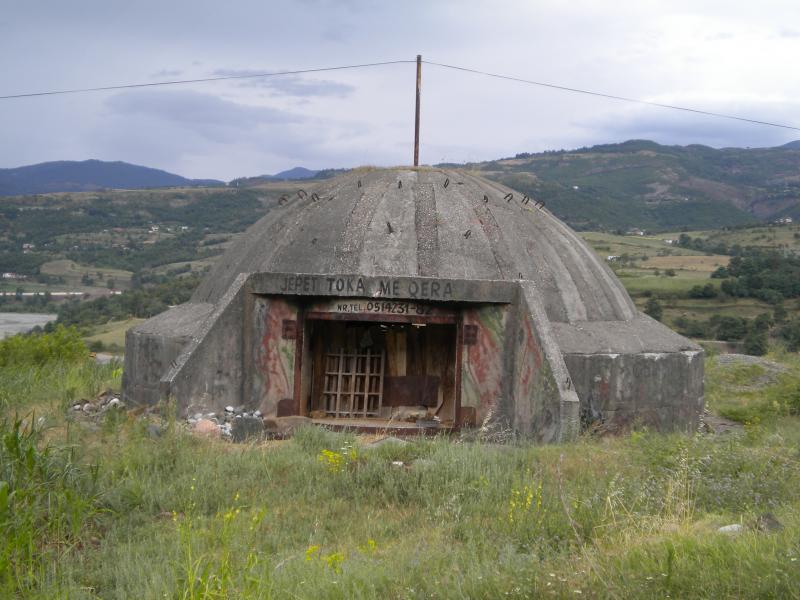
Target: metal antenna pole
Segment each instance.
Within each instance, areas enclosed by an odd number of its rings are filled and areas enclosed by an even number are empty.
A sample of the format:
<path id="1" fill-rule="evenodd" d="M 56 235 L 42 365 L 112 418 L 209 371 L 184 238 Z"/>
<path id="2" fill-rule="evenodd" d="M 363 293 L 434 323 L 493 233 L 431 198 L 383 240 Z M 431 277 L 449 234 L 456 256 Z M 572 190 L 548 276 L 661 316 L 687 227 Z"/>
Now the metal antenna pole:
<path id="1" fill-rule="evenodd" d="M 421 77 L 421 64 L 422 59 L 421 55 L 417 55 L 416 86 L 416 97 L 415 120 L 414 158 L 414 165 L 415 167 L 419 165 L 419 141 L 420 119 L 420 99 Z"/>

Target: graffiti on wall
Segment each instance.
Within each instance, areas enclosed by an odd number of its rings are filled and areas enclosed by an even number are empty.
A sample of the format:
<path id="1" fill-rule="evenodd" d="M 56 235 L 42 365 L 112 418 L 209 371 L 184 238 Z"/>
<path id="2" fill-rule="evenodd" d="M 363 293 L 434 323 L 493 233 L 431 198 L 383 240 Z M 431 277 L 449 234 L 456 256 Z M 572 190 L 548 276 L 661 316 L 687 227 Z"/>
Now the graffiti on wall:
<path id="1" fill-rule="evenodd" d="M 461 391 L 461 405 L 476 408 L 478 420 L 482 420 L 502 394 L 503 370 L 504 357 L 503 346 L 508 315 L 508 306 L 494 305 L 488 305 L 475 308 L 468 308 L 463 311 L 463 321 L 465 328 L 471 326 L 475 328 L 469 337 L 474 336 L 473 343 L 465 344 L 463 349 Z"/>
<path id="2" fill-rule="evenodd" d="M 274 410 L 280 400 L 293 397 L 294 389 L 294 370 L 296 346 L 296 339 L 284 339 L 284 322 L 297 320 L 298 310 L 282 299 L 257 298 L 254 314 L 257 334 L 256 363 L 256 372 L 254 380 L 254 396 L 258 398 L 262 411 L 268 414 Z"/>

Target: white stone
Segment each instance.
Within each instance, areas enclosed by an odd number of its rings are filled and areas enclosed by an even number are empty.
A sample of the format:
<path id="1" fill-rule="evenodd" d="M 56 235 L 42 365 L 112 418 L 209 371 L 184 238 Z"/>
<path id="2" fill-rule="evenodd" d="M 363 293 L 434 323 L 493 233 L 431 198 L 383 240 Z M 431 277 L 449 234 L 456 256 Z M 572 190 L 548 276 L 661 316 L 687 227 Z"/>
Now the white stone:
<path id="1" fill-rule="evenodd" d="M 723 526 L 718 529 L 718 532 L 727 534 L 732 535 L 740 534 L 743 530 L 743 526 L 740 524 L 731 524 L 729 525 Z"/>

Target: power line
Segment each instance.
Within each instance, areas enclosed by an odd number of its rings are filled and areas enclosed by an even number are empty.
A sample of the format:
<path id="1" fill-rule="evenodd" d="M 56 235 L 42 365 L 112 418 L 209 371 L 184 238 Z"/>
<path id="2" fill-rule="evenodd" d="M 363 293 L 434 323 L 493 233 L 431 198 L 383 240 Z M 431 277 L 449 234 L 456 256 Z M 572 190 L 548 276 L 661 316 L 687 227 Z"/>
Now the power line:
<path id="1" fill-rule="evenodd" d="M 177 80 L 143 83 L 25 93 L 0 96 L 0 100 L 104 91 L 212 82 L 230 80 L 262 78 L 374 67 L 399 64 L 414 64 L 416 60 L 396 60 L 369 63 L 253 74 L 233 75 L 183 80 Z M 680 111 L 797 131 L 800 131 L 799 127 L 722 113 L 644 100 L 544 82 L 431 61 L 423 60 L 424 64 L 500 79 L 563 91 L 649 106 Z"/>
<path id="2" fill-rule="evenodd" d="M 674 105 L 660 103 L 598 92 L 531 80 L 452 65 L 423 60 L 425 64 L 501 79 L 543 87 L 564 91 L 583 94 L 615 100 L 675 110 L 728 119 L 792 130 L 800 132 L 800 127 L 754 119 L 733 115 Z"/>
<path id="3" fill-rule="evenodd" d="M 398 60 L 369 63 L 288 71 L 253 74 L 221 76 L 186 80 L 177 80 L 109 86 L 25 93 L 0 96 L 0 100 L 79 93 L 151 87 L 220 81 L 227 80 L 259 78 L 292 75 L 361 68 L 410 63 L 415 63 L 415 60 Z"/>

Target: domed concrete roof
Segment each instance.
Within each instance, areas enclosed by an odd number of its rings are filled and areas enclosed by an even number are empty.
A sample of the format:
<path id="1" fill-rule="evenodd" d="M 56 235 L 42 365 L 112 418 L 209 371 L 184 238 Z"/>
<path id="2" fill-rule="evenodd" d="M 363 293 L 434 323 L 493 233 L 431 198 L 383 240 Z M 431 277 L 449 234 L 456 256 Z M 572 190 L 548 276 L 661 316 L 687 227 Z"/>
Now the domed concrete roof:
<path id="1" fill-rule="evenodd" d="M 460 170 L 395 168 L 354 171 L 331 180 L 315 184 L 297 183 L 305 189 L 284 199 L 252 227 L 220 259 L 192 297 L 194 303 L 217 303 L 239 274 L 259 272 L 325 274 L 357 274 L 371 276 L 415 276 L 473 280 L 532 280 L 541 294 L 549 319 L 558 322 L 605 321 L 629 321 L 637 315 L 633 302 L 614 274 L 572 230 L 543 208 L 537 208 L 519 192 Z"/>

